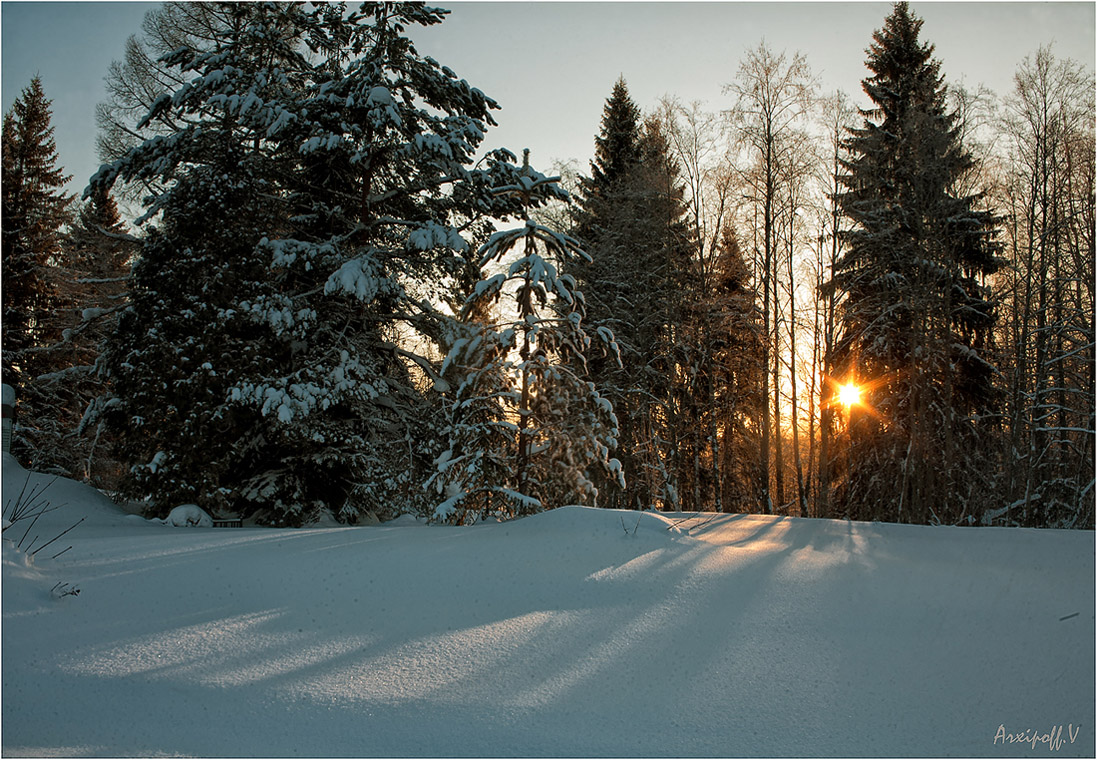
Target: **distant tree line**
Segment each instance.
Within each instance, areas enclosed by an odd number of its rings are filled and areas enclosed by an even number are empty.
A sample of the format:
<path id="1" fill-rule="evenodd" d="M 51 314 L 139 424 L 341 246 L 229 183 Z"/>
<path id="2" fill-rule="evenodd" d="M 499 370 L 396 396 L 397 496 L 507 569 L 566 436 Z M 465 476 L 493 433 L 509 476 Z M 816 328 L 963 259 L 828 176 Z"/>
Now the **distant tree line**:
<path id="1" fill-rule="evenodd" d="M 152 11 L 108 74 L 108 99 L 98 110 L 100 169 L 79 204 L 66 193 L 41 80 L 33 80 L 3 121 L 3 375 L 21 394 L 13 453 L 32 468 L 86 479 L 161 514 L 183 501 L 273 524 L 303 524 L 326 512 L 345 522 L 409 512 L 459 524 L 576 503 L 628 509 L 710 510 L 935 524 L 1094 527 L 1094 72 L 1043 47 L 1022 62 L 1008 97 L 948 85 L 916 15 L 900 1 L 876 32 L 867 51 L 866 108 L 855 110 L 842 92 L 821 96 L 806 59 L 759 46 L 745 53 L 718 113 L 668 97 L 644 114 L 620 78 L 607 98 L 588 174 L 571 165 L 548 177 L 504 149 L 481 151 L 496 102 L 415 48 L 406 30 L 442 22 L 446 13 L 415 4 L 332 5 L 168 3 Z M 126 228 L 112 194 L 145 207 L 138 232 Z"/>

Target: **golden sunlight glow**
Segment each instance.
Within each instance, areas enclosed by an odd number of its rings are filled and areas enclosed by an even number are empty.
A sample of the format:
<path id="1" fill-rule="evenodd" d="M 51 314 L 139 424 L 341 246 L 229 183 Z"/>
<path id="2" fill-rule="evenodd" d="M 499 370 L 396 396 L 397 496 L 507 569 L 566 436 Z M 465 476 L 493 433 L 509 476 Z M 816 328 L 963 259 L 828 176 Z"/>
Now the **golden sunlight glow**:
<path id="1" fill-rule="evenodd" d="M 851 384 L 845 384 L 839 387 L 838 398 L 840 403 L 848 408 L 860 402 L 861 390 L 857 385 Z"/>

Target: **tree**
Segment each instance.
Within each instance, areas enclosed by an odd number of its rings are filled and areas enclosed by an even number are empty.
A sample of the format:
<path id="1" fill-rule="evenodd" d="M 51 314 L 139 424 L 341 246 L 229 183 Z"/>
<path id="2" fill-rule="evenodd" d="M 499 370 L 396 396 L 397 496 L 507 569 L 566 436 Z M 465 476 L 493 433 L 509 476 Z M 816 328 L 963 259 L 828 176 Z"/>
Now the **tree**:
<path id="1" fill-rule="evenodd" d="M 70 219 L 69 208 L 72 197 L 61 191 L 70 179 L 59 166 L 51 121 L 51 102 L 45 96 L 40 77 L 34 77 L 3 120 L 3 217 L 4 317 L 3 321 L 4 373 L 12 385 L 33 378 L 37 365 L 35 350 L 49 346 L 57 336 L 47 333 L 42 320 L 56 304 L 57 292 L 49 271 L 62 254 L 63 227 Z"/>
<path id="2" fill-rule="evenodd" d="M 212 50 L 231 22 L 231 12 L 225 4 L 206 2 L 166 2 L 147 12 L 142 23 L 142 34 L 129 36 L 125 44 L 123 58 L 112 62 L 105 79 L 107 99 L 96 106 L 97 148 L 100 160 L 109 163 L 119 160 L 147 139 L 159 135 L 169 135 L 189 124 L 194 126 L 198 122 L 186 113 L 162 111 L 149 120 L 144 119 L 159 95 L 177 90 L 187 80 L 177 68 L 167 63 L 166 57 L 183 47 L 198 50 Z M 117 183 L 115 190 L 123 200 L 140 203 L 146 195 L 164 190 L 147 178 L 143 181 Z"/>
<path id="3" fill-rule="evenodd" d="M 117 463 L 104 456 L 105 449 L 100 447 L 101 429 L 87 424 L 97 399 L 107 391 L 99 361 L 104 343 L 116 326 L 118 313 L 126 304 L 126 286 L 133 257 L 138 249 L 137 240 L 128 234 L 115 201 L 111 195 L 100 188 L 84 203 L 64 240 L 64 255 L 61 263 L 54 268 L 63 297 L 63 304 L 50 313 L 50 322 L 58 326 L 62 338 L 51 350 L 56 362 L 51 373 L 38 377 L 43 390 L 53 396 L 51 417 L 59 425 L 62 447 L 69 462 L 65 469 L 71 476 L 94 480 L 101 486 L 115 487 L 119 476 Z"/>
<path id="4" fill-rule="evenodd" d="M 469 272 L 470 244 L 461 234 L 482 228 L 483 220 L 520 214 L 522 201 L 494 190 L 517 185 L 522 175 L 511 154 L 497 150 L 472 165 L 497 104 L 435 61 L 420 56 L 405 34 L 407 26 L 439 24 L 446 13 L 417 4 L 367 4 L 349 14 L 342 5 L 226 4 L 216 6 L 223 21 L 198 48 L 184 45 L 162 60 L 181 84 L 157 98 L 138 129 L 155 122 L 176 127 L 137 146 L 93 178 L 92 189 L 130 180 L 164 188 L 152 197 L 145 215 L 163 220 L 148 235 L 134 272 L 131 301 L 108 348 L 107 364 L 114 386 L 103 412 L 112 429 L 124 437 L 124 458 L 137 463 L 128 488 L 161 512 L 185 499 L 217 512 L 254 513 L 272 522 L 298 524 L 325 510 L 350 521 L 365 512 L 432 511 L 434 503 L 422 488 L 443 445 L 430 432 L 442 384 L 426 347 L 437 352 L 452 319 L 440 306 Z"/>
<path id="5" fill-rule="evenodd" d="M 734 229 L 729 225 L 724 228 L 719 248 L 712 297 L 700 316 L 708 326 L 713 355 L 711 371 L 714 401 L 711 425 L 720 444 L 712 453 L 720 458 L 718 487 L 722 490 L 717 504 L 726 512 L 750 512 L 758 505 L 757 454 L 760 445 L 761 415 L 767 401 L 761 391 L 766 370 L 763 358 L 764 332 L 757 294 L 751 274 Z"/>
<path id="6" fill-rule="evenodd" d="M 794 209 L 783 201 L 791 195 L 790 180 L 800 175 L 793 170 L 798 145 L 805 143 L 794 133 L 794 126 L 807 112 L 814 85 L 805 57 L 797 53 L 787 64 L 784 53 L 776 55 L 763 44 L 748 52 L 740 65 L 737 80 L 724 88 L 737 98 L 731 115 L 742 145 L 752 161 L 751 169 L 743 176 L 750 190 L 748 198 L 761 216 L 760 270 L 762 277 L 764 330 L 767 337 L 762 345 L 764 366 L 772 371 L 772 389 L 768 375 L 763 381 L 762 395 L 773 400 L 772 425 L 769 409 L 763 409 L 759 469 L 759 477 L 762 487 L 759 506 L 767 513 L 774 513 L 773 496 L 780 506 L 784 500 L 784 470 L 781 424 L 780 324 L 784 316 L 778 289 L 782 266 L 779 238 L 779 217 L 783 208 L 794 221 Z M 773 483 L 775 491 L 770 490 L 770 452 L 771 432 L 774 452 Z"/>
<path id="7" fill-rule="evenodd" d="M 1006 103 L 1003 135 L 1008 158 L 1002 197 L 1008 211 L 1006 228 L 1009 265 L 999 283 L 1007 327 L 1000 332 L 1003 361 L 1005 412 L 1009 427 L 1003 488 L 1008 495 L 1007 506 L 996 511 L 994 518 L 1007 524 L 1072 527 L 1093 525 L 1094 371 L 1094 190 L 1093 75 L 1075 62 L 1057 59 L 1050 48 L 1043 47 L 1023 61 L 1015 75 L 1015 90 Z"/>
<path id="8" fill-rule="evenodd" d="M 617 353 L 611 332 L 599 327 L 594 342 L 582 327 L 584 299 L 572 276 L 560 273 L 571 257 L 590 259 L 574 239 L 527 220 L 525 227 L 494 234 L 480 250 L 482 268 L 499 261 L 512 249 L 521 246 L 520 256 L 502 273 L 483 279 L 469 300 L 467 314 L 476 310 L 484 300 L 496 302 L 509 290 L 513 295 L 515 309 L 497 325 L 482 325 L 454 341 L 443 367 L 458 365 L 456 392 L 450 398 L 448 424 L 449 446 L 437 460 L 438 475 L 432 480 L 438 492 L 448 497 L 435 508 L 434 518 L 464 524 L 491 516 L 506 518 L 569 504 L 599 505 L 600 483 L 626 487 L 621 463 L 608 455 L 617 445 L 617 421 L 611 405 L 583 375 L 588 354 L 599 344 L 603 352 Z M 550 185 L 553 181 L 526 168 L 520 189 Z"/>
<path id="9" fill-rule="evenodd" d="M 60 273 L 64 263 L 63 228 L 69 221 L 72 197 L 62 190 L 70 178 L 60 169 L 51 122 L 51 101 L 46 98 L 40 77 L 34 77 L 4 117 L 2 130 L 3 296 L 3 371 L 5 382 L 19 388 L 21 413 L 12 450 L 28 465 L 43 470 L 58 468 L 71 475 L 71 463 L 60 442 L 66 431 L 50 410 L 55 401 L 37 378 L 60 368 L 59 358 L 52 347 L 62 339 L 61 326 L 53 316 L 67 305 Z"/>
<path id="10" fill-rule="evenodd" d="M 993 214 L 977 208 L 981 196 L 956 193 L 956 184 L 972 163 L 960 142 L 955 115 L 946 111 L 945 89 L 931 45 L 919 41 L 922 22 L 901 1 L 874 36 L 866 64 L 872 73 L 862 84 L 874 107 L 863 112 L 864 126 L 851 131 L 839 204 L 854 227 L 846 234 L 847 250 L 837 263 L 830 286 L 846 297 L 840 306 L 840 335 L 831 357 L 836 375 L 861 385 L 865 404 L 850 409 L 848 475 L 841 497 L 850 517 L 916 522 L 956 522 L 979 518 L 979 495 L 987 486 L 985 432 L 990 426 L 995 368 L 987 361 L 995 309 L 983 280 L 998 269 Z"/>
<path id="11" fill-rule="evenodd" d="M 819 163 L 818 178 L 824 200 L 818 209 L 820 232 L 815 249 L 814 273 L 813 348 L 813 367 L 819 368 L 811 373 L 812 388 L 809 397 L 813 402 L 818 398 L 819 445 L 814 508 L 816 516 L 831 516 L 830 490 L 835 462 L 833 458 L 835 436 L 838 422 L 834 371 L 831 365 L 837 333 L 837 292 L 823 286 L 833 275 L 842 250 L 845 223 L 838 200 L 842 189 L 842 161 L 845 156 L 844 136 L 853 125 L 855 113 L 845 94 L 838 90 L 834 95 L 823 100 L 821 113 L 824 135 L 821 151 L 823 158 Z M 816 419 L 815 413 L 808 415 L 812 427 Z M 813 443 L 816 437 L 813 431 L 810 436 Z"/>
<path id="12" fill-rule="evenodd" d="M 673 333 L 680 311 L 689 264 L 688 233 L 683 220 L 682 193 L 660 122 L 652 118 L 642 123 L 623 79 L 618 80 L 606 104 L 589 179 L 582 179 L 575 235 L 593 260 L 575 259 L 569 268 L 586 300 L 586 323 L 596 330 L 610 330 L 620 351 L 607 357 L 592 357 L 587 365 L 590 377 L 613 406 L 619 423 L 619 456 L 632 484 L 626 494 L 609 489 L 612 480 L 603 484 L 604 505 L 640 509 L 671 501 L 667 423 L 669 407 Z"/>
<path id="13" fill-rule="evenodd" d="M 660 116 L 671 156 L 684 179 L 689 263 L 684 269 L 671 343 L 674 376 L 668 426 L 681 506 L 694 509 L 747 510 L 742 496 L 747 493 L 767 504 L 765 482 L 756 469 L 745 479 L 741 465 L 748 450 L 758 459 L 763 374 L 767 365 L 760 360 L 766 333 L 762 331 L 757 303 L 757 275 L 746 267 L 733 219 L 738 209 L 739 184 L 731 154 L 722 140 L 719 115 L 705 112 L 698 102 L 686 107 L 672 100 L 663 100 Z"/>
<path id="14" fill-rule="evenodd" d="M 624 78 L 620 77 L 615 83 L 612 91 L 604 106 L 600 133 L 595 139 L 595 156 L 591 164 L 591 178 L 582 184 L 587 198 L 594 196 L 623 179 L 634 167 L 640 156 L 639 146 L 641 115 L 640 108 L 632 101 Z"/>

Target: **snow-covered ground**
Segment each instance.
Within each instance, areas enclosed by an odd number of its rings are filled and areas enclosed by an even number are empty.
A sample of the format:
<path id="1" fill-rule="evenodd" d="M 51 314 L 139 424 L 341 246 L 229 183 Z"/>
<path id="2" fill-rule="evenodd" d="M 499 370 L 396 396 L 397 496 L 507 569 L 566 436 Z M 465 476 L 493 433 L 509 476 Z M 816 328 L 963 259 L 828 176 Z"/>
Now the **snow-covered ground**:
<path id="1" fill-rule="evenodd" d="M 566 508 L 509 523 L 460 528 L 424 526 L 407 517 L 382 526 L 295 530 L 178 528 L 126 515 L 88 487 L 57 480 L 47 495 L 66 506 L 40 519 L 35 546 L 85 516 L 85 522 L 30 561 L 11 545 L 24 534 L 19 522 L 3 535 L 3 755 L 379 756 L 1094 756 L 1094 534 L 1090 532 L 936 528 L 747 516 L 697 518 Z M 27 474 L 4 457 L 4 505 L 18 494 Z M 58 582 L 80 589 L 79 595 L 50 593 Z"/>

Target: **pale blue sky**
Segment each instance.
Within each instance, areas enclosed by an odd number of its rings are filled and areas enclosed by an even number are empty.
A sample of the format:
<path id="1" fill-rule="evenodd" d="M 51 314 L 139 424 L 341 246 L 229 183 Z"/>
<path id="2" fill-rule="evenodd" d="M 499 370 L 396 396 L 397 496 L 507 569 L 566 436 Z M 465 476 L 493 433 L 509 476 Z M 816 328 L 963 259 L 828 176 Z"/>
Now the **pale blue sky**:
<path id="1" fill-rule="evenodd" d="M 734 79 L 742 54 L 763 39 L 774 51 L 803 52 L 827 92 L 839 88 L 860 100 L 866 48 L 892 7 L 888 2 L 750 3 L 609 2 L 605 3 L 435 2 L 453 11 L 446 23 L 414 34 L 420 52 L 434 57 L 503 105 L 496 117 L 501 127 L 488 133 L 487 147 L 532 148 L 533 164 L 546 170 L 553 159 L 579 159 L 586 171 L 603 105 L 617 77 L 624 74 L 634 99 L 644 109 L 652 109 L 659 98 L 672 93 L 685 101 L 704 100 L 713 111 L 731 106 L 722 86 Z M 94 107 L 104 97 L 103 80 L 111 60 L 121 58 L 126 37 L 139 32 L 142 18 L 153 2 L 12 2 L 0 3 L 2 102 L 5 113 L 35 72 L 41 74 L 47 96 L 53 100 L 56 137 L 62 165 L 74 178 L 71 189 L 79 192 L 96 169 Z M 1094 66 L 1095 3 L 912 2 L 912 9 L 925 20 L 922 38 L 934 44 L 947 81 L 986 85 L 1001 94 L 1009 91 L 1017 64 L 1043 44 L 1054 42 L 1056 54 Z"/>

